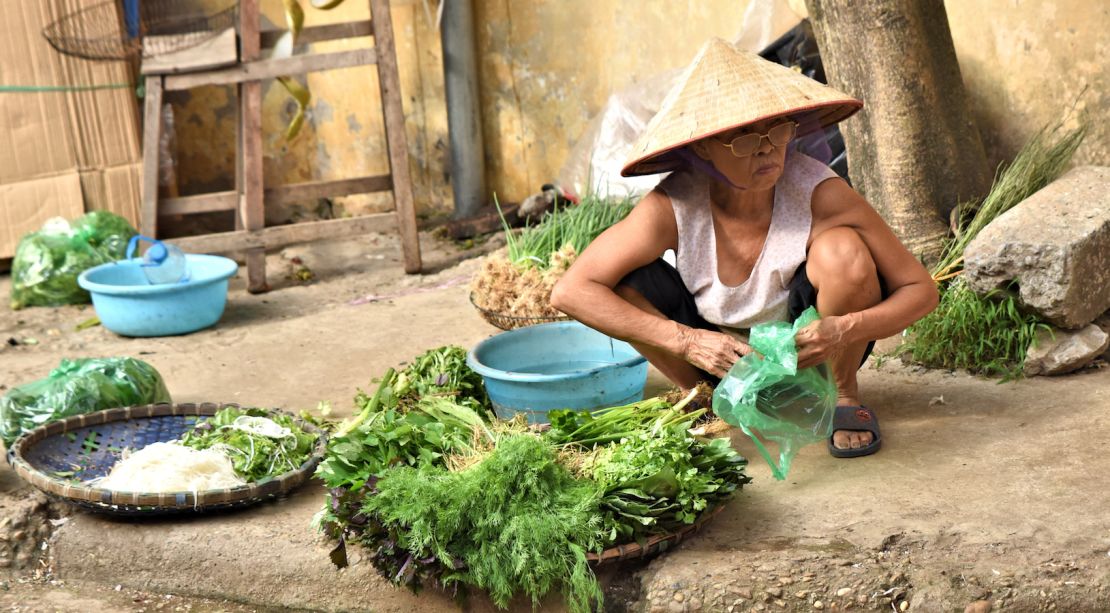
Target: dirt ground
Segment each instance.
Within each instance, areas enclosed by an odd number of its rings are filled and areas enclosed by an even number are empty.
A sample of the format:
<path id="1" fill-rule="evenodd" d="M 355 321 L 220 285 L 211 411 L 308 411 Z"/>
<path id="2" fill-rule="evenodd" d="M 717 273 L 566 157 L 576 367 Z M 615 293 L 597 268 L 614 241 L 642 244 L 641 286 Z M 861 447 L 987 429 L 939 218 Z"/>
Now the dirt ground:
<path id="1" fill-rule="evenodd" d="M 600 571 L 610 611 L 960 611 L 977 600 L 978 611 L 1110 611 L 1110 533 L 1105 518 L 1110 502 L 1104 441 L 1110 438 L 1110 369 L 1094 367 L 1070 376 L 998 383 L 958 373 L 927 371 L 889 360 L 868 365 L 860 376 L 864 399 L 879 413 L 885 440 L 882 452 L 866 459 L 836 461 L 817 445 L 802 450 L 787 480 L 778 483 L 741 432 L 732 432 L 733 442 L 749 460 L 754 482 L 696 536 L 647 564 L 634 562 Z M 354 393 L 379 374 L 432 347 L 454 342 L 467 347 L 496 332 L 468 303 L 466 283 L 479 266 L 473 256 L 497 246 L 495 242 L 466 249 L 422 235 L 429 275 L 406 276 L 401 271 L 395 237 L 378 235 L 293 248 L 268 257 L 274 292 L 253 297 L 243 290 L 243 272 L 234 280 L 225 318 L 213 329 L 177 338 L 125 339 L 99 327 L 77 332 L 74 326 L 92 316 L 91 306 L 0 312 L 0 391 L 43 376 L 63 357 L 130 355 L 149 361 L 162 373 L 176 402 L 231 401 L 298 411 L 328 400 L 338 416 L 349 414 Z M 355 557 L 351 567 L 336 572 L 326 557 L 330 545 L 308 526 L 324 497 L 318 485 L 307 485 L 283 500 L 228 514 L 174 520 L 118 521 L 52 504 L 3 466 L 0 474 L 0 607 L 16 611 L 439 611 L 459 608 L 445 593 L 396 590 Z M 652 371 L 647 392 L 661 391 L 665 382 Z M 467 609 L 493 610 L 487 601 L 473 597 Z M 551 598 L 538 609 L 560 611 L 559 598 Z M 304 266 L 315 275 L 308 283 L 295 277 Z M 0 277 L 0 296 L 6 296 L 10 281 Z M 531 610 L 523 600 L 513 609 Z"/>

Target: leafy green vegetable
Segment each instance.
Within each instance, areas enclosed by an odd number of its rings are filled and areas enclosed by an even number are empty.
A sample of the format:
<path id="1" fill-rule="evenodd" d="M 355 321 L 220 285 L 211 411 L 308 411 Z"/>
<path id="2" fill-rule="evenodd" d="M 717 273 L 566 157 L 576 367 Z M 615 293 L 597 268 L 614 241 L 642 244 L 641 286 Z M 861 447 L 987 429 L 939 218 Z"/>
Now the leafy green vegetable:
<path id="1" fill-rule="evenodd" d="M 456 473 L 434 466 L 411 467 L 401 466 L 385 470 L 377 481 L 376 492 L 364 498 L 363 512 L 379 516 L 381 523 L 397 535 L 397 545 L 419 560 L 434 557 L 449 571 L 441 580 L 447 587 L 457 583 L 487 589 L 496 605 L 505 608 L 515 593 L 524 591 L 535 604 L 552 589 L 562 589 L 571 611 L 590 611 L 600 607 L 602 592 L 586 560 L 587 550 L 600 550 L 597 487 L 589 482 L 576 480 L 557 462 L 553 447 L 536 436 L 514 435 L 503 438 L 482 462 Z"/>
<path id="2" fill-rule="evenodd" d="M 552 429 L 542 436 L 521 422 L 487 421 L 458 394 L 439 392 L 441 386 L 428 375 L 439 367 L 419 366 L 413 380 L 388 372 L 372 397 L 358 394 L 359 415 L 336 434 L 316 475 L 330 488 L 328 503 L 316 518 L 316 524 L 339 543 L 330 556 L 337 565 L 345 566 L 348 543 L 358 544 L 379 573 L 393 582 L 415 588 L 433 584 L 452 590 L 472 586 L 488 591 L 496 605 L 505 607 L 513 595 L 522 591 L 536 602 L 551 590 L 561 590 L 573 611 L 598 610 L 602 595 L 586 556 L 614 544 L 638 541 L 690 524 L 705 510 L 720 504 L 751 479 L 744 475 L 745 460 L 734 452 L 727 439 L 709 440 L 691 435 L 688 429 L 705 411 L 683 412 L 693 394 L 674 406 L 660 397 L 594 413 L 552 412 Z"/>
<path id="3" fill-rule="evenodd" d="M 560 443 L 575 443 L 585 446 L 619 441 L 649 427 L 662 427 L 678 421 L 692 423 L 697 416 L 692 417 L 680 411 L 692 397 L 688 397 L 673 407 L 661 397 L 654 397 L 623 406 L 606 408 L 591 412 L 570 410 L 558 410 L 547 413 L 552 427 L 548 435 L 554 441 Z M 664 417 L 665 421 L 658 424 L 660 417 Z"/>
<path id="4" fill-rule="evenodd" d="M 54 306 L 68 304 L 87 303 L 91 300 L 88 292 L 78 286 L 76 277 L 87 268 L 124 258 L 128 241 L 136 232 L 123 218 L 105 211 L 95 211 L 82 216 L 71 224 L 62 219 L 50 220 L 41 230 L 26 235 L 20 240 L 12 264 L 11 308 L 16 309 L 32 306 Z"/>
<path id="5" fill-rule="evenodd" d="M 170 401 L 170 395 L 160 374 L 148 363 L 128 357 L 65 360 L 45 378 L 13 388 L 0 399 L 0 437 L 8 446 L 23 433 L 51 421 L 104 409 Z"/>
<path id="6" fill-rule="evenodd" d="M 237 474 L 247 482 L 257 482 L 299 468 L 311 455 L 317 437 L 302 430 L 291 416 L 256 408 L 238 409 L 230 407 L 217 412 L 214 416 L 198 424 L 181 438 L 181 444 L 200 450 L 214 448 L 224 451 L 229 457 Z"/>
<path id="7" fill-rule="evenodd" d="M 428 351 L 415 358 L 410 365 L 400 372 L 392 387 L 393 394 L 401 404 L 411 404 L 421 398 L 432 396 L 452 396 L 456 404 L 470 408 L 479 414 L 493 418 L 492 409 L 487 395 L 482 377 L 466 364 L 466 350 L 458 346 L 442 346 Z"/>
<path id="8" fill-rule="evenodd" d="M 315 473 L 330 488 L 359 489 L 374 475 L 393 465 L 441 464 L 444 454 L 470 446 L 475 426 L 483 423 L 481 417 L 468 407 L 457 405 L 449 398 L 435 397 L 421 398 L 405 410 L 399 408 L 391 387 L 395 379 L 387 374 L 373 399 L 361 394 L 355 399 L 362 410 L 353 427 L 343 428 L 329 440 L 326 456 Z"/>
<path id="9" fill-rule="evenodd" d="M 705 439 L 690 435 L 689 428 L 705 411 L 682 412 L 682 408 L 695 396 L 695 391 L 673 407 L 661 398 L 653 398 L 628 405 L 591 412 L 558 411 L 551 414 L 552 428 L 546 436 L 557 443 L 595 448 L 594 452 L 585 456 L 581 470 L 601 487 L 603 494 L 601 505 L 609 544 L 646 540 L 649 535 L 669 533 L 694 522 L 702 512 L 725 501 L 750 480 L 744 473 L 747 461 L 733 450 L 727 439 Z"/>

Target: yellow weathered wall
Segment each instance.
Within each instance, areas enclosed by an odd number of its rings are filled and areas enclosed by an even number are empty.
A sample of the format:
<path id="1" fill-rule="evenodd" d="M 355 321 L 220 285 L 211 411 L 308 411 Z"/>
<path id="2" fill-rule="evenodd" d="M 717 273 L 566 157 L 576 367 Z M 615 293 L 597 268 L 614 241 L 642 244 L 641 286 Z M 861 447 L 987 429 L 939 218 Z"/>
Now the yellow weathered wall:
<path id="1" fill-rule="evenodd" d="M 518 201 L 555 177 L 577 138 L 611 93 L 687 63 L 707 36 L 737 37 L 748 0 L 474 0 L 480 93 L 488 188 L 504 201 Z M 1110 4 L 1080 0 L 948 0 L 946 7 L 966 86 L 992 162 L 1010 159 L 1035 129 L 1060 116 L 1086 85 L 1077 107 L 1091 113 L 1093 130 L 1074 162 L 1110 165 L 1110 68 Z M 308 76 L 314 99 L 303 132 L 292 144 L 280 136 L 295 107 L 282 88 L 274 83 L 264 84 L 264 149 L 267 184 L 349 177 L 383 172 L 387 169 L 376 73 L 372 68 L 353 68 Z M 435 29 L 436 0 L 393 0 L 392 9 L 417 211 L 426 214 L 448 213 L 452 208 L 446 113 L 439 32 Z M 178 175 L 184 193 L 230 188 L 233 173 L 234 95 L 230 88 L 200 88 L 173 98 L 177 131 Z M 305 5 L 308 25 L 367 17 L 367 1 L 349 0 L 336 11 L 322 12 Z M 392 208 L 389 194 L 340 198 L 341 212 L 353 214 Z M 266 19 L 282 25 L 281 0 L 262 0 Z M 316 203 L 304 203 L 303 211 L 267 211 L 272 223 L 311 211 Z M 320 50 L 371 43 L 361 40 L 315 45 Z"/>
<path id="2" fill-rule="evenodd" d="M 310 74 L 306 78 L 312 97 L 305 124 L 297 138 L 287 142 L 282 133 L 297 107 L 284 89 L 274 81 L 263 82 L 263 146 L 265 183 L 270 186 L 303 181 L 337 179 L 386 173 L 389 169 L 376 69 L 366 66 Z M 421 1 L 393 1 L 391 7 L 415 199 L 421 212 L 450 208 L 450 186 L 445 182 L 447 128 L 439 37 Z M 204 87 L 170 97 L 174 110 L 179 185 L 183 194 L 229 189 L 233 186 L 236 97 L 233 87 Z M 349 0 L 331 11 L 315 10 L 304 0 L 305 26 L 365 19 L 369 16 L 368 1 Z M 335 198 L 340 214 L 357 214 L 392 209 L 392 196 L 387 192 Z M 284 210 L 267 210 L 268 224 L 314 214 L 315 202 Z M 372 46 L 371 37 L 313 44 L 311 50 L 321 52 Z M 285 27 L 281 0 L 262 0 L 263 22 Z"/>
<path id="3" fill-rule="evenodd" d="M 967 93 L 992 164 L 1010 160 L 1034 132 L 1045 125 L 1060 121 L 1074 102 L 1077 113 L 1073 113 L 1065 127 L 1074 128 L 1080 111 L 1088 114 L 1091 131 L 1073 159 L 1073 164 L 1110 165 L 1110 56 L 1110 3 L 1105 1 L 1073 0 L 946 0 L 945 5 Z"/>
<path id="4" fill-rule="evenodd" d="M 747 0 L 701 0 L 697 2 L 602 0 L 565 0 L 541 2 L 526 0 L 474 0 L 488 185 L 504 201 L 518 201 L 554 178 L 578 135 L 612 92 L 636 81 L 685 64 L 708 36 L 736 37 Z M 281 87 L 271 82 L 264 84 L 263 114 L 265 170 L 267 185 L 380 173 L 387 170 L 376 77 L 370 68 L 353 68 L 308 76 L 313 99 L 306 124 L 299 137 L 289 144 L 280 136 L 295 107 Z M 393 0 L 392 9 L 417 209 L 427 215 L 451 211 L 447 123 L 439 33 L 434 24 L 437 2 L 417 0 Z M 233 174 L 234 90 L 210 86 L 172 97 L 177 131 L 178 176 L 182 194 L 231 188 Z M 307 25 L 365 18 L 367 2 L 348 0 L 336 10 L 324 12 L 305 7 Z M 337 199 L 347 213 L 360 213 L 392 207 L 388 194 Z M 271 23 L 284 24 L 280 0 L 262 0 L 263 13 Z M 273 223 L 310 210 L 315 203 L 306 203 L 301 211 L 268 211 L 268 220 Z M 335 50 L 343 43 L 315 44 L 317 50 Z M 358 38 L 350 44 L 369 44 Z"/>
<path id="5" fill-rule="evenodd" d="M 525 0 L 477 0 L 476 9 L 477 36 L 488 184 L 504 200 L 516 200 L 539 190 L 540 186 L 554 179 L 579 135 L 611 94 L 641 80 L 687 64 L 707 37 L 718 36 L 731 40 L 738 35 L 747 1 L 725 0 L 700 0 L 696 2 L 669 0 L 561 0 L 557 2 L 532 2 Z"/>

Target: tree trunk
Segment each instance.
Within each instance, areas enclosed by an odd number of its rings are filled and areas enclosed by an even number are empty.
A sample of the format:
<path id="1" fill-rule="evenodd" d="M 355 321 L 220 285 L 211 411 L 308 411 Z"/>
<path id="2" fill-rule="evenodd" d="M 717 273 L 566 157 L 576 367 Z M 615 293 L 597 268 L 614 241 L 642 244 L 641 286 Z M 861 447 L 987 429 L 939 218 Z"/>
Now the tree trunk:
<path id="1" fill-rule="evenodd" d="M 970 113 L 942 0 L 806 0 L 830 85 L 863 100 L 865 105 L 858 115 L 842 124 L 853 185 L 880 213 L 911 252 L 930 265 L 937 260 L 947 232 L 949 213 L 958 203 L 986 195 L 992 180 L 981 139 Z"/>

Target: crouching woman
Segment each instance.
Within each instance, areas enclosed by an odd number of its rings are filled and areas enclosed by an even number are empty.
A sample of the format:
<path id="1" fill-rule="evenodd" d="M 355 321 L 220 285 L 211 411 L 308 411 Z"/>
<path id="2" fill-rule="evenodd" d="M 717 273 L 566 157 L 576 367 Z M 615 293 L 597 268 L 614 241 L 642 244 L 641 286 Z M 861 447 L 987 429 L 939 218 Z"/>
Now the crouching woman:
<path id="1" fill-rule="evenodd" d="M 796 335 L 800 368 L 827 363 L 834 374 L 839 399 L 828 451 L 839 458 L 872 454 L 882 445 L 876 415 L 861 400 L 856 374 L 877 340 L 896 334 L 935 308 L 939 295 L 927 271 L 904 246 L 874 209 L 828 166 L 791 148 L 793 139 L 850 117 L 863 103 L 786 68 L 715 39 L 705 45 L 646 129 L 621 173 L 626 176 L 672 172 L 638 203 L 628 217 L 602 234 L 582 254 L 553 290 L 552 305 L 588 326 L 629 343 L 676 385 L 688 389 L 705 380 L 714 385 L 740 357 L 750 352 L 745 332 L 757 323 L 795 318 L 810 305 L 823 316 Z M 675 267 L 661 258 L 668 249 L 675 251 Z"/>

